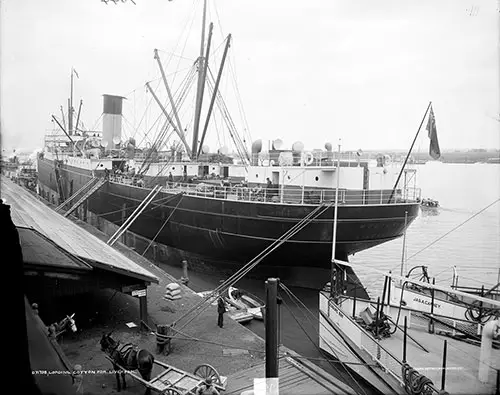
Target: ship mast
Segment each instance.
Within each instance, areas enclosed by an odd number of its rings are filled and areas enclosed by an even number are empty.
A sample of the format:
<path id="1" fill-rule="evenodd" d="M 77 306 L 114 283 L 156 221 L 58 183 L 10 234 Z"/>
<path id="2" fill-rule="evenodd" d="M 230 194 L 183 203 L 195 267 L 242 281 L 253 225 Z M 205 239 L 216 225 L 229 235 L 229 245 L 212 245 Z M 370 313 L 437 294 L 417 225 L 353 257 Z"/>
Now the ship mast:
<path id="1" fill-rule="evenodd" d="M 196 101 L 194 127 L 192 148 L 191 150 L 194 156 L 196 155 L 198 146 L 199 124 L 200 124 L 201 110 L 203 97 L 204 83 L 205 85 L 204 65 L 205 61 L 204 54 L 205 28 L 206 22 L 206 0 L 204 0 L 203 12 L 202 25 L 202 32 L 200 50 L 200 55 L 198 59 L 198 79 Z"/>
<path id="2" fill-rule="evenodd" d="M 68 113 L 68 134 L 71 135 L 73 134 L 73 72 L 74 72 L 72 67 L 71 72 L 71 78 L 70 95 Z"/>
<path id="3" fill-rule="evenodd" d="M 338 294 L 339 289 L 338 284 L 340 280 L 338 276 L 343 275 L 339 269 L 338 271 L 339 266 L 337 264 L 335 260 L 336 250 L 337 234 L 338 218 L 338 194 L 339 190 L 340 170 L 340 165 L 341 143 L 339 138 L 338 153 L 336 169 L 336 182 L 335 197 L 334 216 L 333 229 L 332 246 L 331 267 L 330 290 L 330 296 L 336 298 Z"/>

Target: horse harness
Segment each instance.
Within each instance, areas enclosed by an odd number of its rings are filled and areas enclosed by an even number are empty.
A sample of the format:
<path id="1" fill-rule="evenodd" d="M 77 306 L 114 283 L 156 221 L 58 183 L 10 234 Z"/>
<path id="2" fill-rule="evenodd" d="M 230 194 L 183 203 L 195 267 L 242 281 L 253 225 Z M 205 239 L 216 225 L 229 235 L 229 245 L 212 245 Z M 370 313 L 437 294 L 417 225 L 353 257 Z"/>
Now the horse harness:
<path id="1" fill-rule="evenodd" d="M 136 359 L 138 351 L 134 345 L 130 343 L 122 344 L 122 345 L 118 342 L 116 346 L 111 350 L 111 354 L 116 351 L 120 357 L 123 363 L 125 368 L 128 368 L 137 364 L 137 360 L 133 361 Z"/>

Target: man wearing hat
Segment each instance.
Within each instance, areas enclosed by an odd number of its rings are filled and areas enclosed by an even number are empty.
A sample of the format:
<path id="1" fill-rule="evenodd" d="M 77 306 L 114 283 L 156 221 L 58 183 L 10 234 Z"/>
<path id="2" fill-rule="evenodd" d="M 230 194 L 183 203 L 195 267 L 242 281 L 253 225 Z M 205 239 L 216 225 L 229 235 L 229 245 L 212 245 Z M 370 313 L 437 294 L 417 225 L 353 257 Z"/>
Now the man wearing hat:
<path id="1" fill-rule="evenodd" d="M 207 378 L 200 386 L 197 391 L 197 395 L 220 395 L 219 391 L 213 386 L 212 380 L 211 378 Z"/>
<path id="2" fill-rule="evenodd" d="M 218 325 L 221 329 L 223 326 L 223 316 L 226 311 L 225 304 L 222 298 L 223 297 L 219 297 L 217 305 L 218 317 Z"/>

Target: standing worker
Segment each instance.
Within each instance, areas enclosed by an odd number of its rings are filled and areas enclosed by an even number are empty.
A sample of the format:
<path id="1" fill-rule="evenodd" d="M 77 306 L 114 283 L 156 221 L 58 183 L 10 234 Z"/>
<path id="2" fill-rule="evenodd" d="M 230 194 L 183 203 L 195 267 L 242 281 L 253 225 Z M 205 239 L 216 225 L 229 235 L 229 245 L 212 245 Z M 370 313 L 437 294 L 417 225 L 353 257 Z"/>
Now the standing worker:
<path id="1" fill-rule="evenodd" d="M 223 315 L 226 311 L 225 304 L 221 296 L 218 300 L 218 305 L 217 309 L 218 313 L 218 325 L 221 329 L 223 326 Z"/>

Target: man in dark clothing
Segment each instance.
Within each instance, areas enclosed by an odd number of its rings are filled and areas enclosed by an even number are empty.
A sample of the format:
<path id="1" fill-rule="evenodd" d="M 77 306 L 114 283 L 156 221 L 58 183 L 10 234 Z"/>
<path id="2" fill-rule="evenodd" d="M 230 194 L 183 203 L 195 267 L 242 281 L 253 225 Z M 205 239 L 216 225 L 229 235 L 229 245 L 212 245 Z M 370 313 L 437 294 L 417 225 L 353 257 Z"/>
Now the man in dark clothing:
<path id="1" fill-rule="evenodd" d="M 171 172 L 169 172 L 168 181 L 169 187 L 171 187 L 172 189 L 173 185 L 173 180 L 174 182 L 173 176 Z"/>
<path id="2" fill-rule="evenodd" d="M 221 329 L 223 326 L 223 315 L 226 311 L 225 304 L 222 298 L 219 298 L 218 301 L 218 308 L 217 306 L 218 314 L 218 325 Z"/>
<path id="3" fill-rule="evenodd" d="M 275 194 L 275 190 L 273 185 L 270 179 L 268 177 L 267 179 L 267 183 L 266 190 L 267 200 L 271 200 L 272 198 Z"/>

